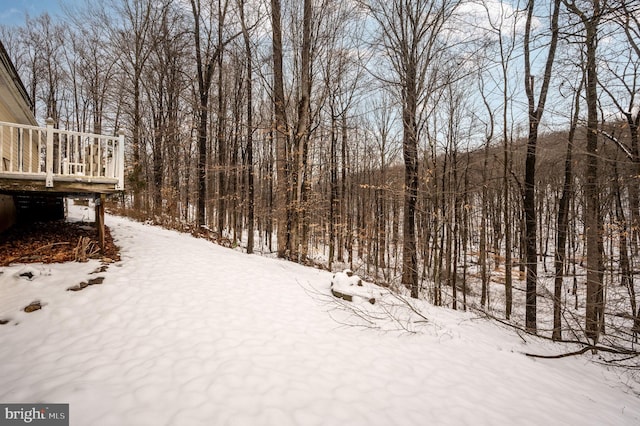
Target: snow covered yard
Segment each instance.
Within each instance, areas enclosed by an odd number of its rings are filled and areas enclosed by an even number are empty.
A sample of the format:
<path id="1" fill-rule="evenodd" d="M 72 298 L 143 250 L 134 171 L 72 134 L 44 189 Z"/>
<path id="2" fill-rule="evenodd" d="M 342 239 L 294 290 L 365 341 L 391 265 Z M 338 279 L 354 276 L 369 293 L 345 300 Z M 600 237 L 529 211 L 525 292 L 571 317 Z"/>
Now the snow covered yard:
<path id="1" fill-rule="evenodd" d="M 523 356 L 523 352 L 554 354 L 564 352 L 564 347 L 517 334 L 466 313 L 423 306 L 429 321 L 407 325 L 417 333 L 379 330 L 395 328 L 393 320 L 384 318 L 385 303 L 348 305 L 329 296 L 332 274 L 287 262 L 239 253 L 181 234 L 108 215 L 107 220 L 123 259 L 100 274 L 92 274 L 99 262 L 0 267 L 0 317 L 12 319 L 0 328 L 0 402 L 69 403 L 71 425 L 369 425 L 550 424 L 631 425 L 640 423 L 640 398 L 618 373 L 589 362 L 586 356 L 544 361 Z M 375 327 L 344 327 L 358 318 L 342 306 L 354 306 L 375 319 Z M 93 276 L 104 276 L 104 283 L 73 292 L 65 289 Z M 36 297 L 44 308 L 29 314 L 19 311 Z M 27 267 L 35 274 L 32 281 L 18 276 Z M 397 305 L 397 317 L 405 315 Z"/>

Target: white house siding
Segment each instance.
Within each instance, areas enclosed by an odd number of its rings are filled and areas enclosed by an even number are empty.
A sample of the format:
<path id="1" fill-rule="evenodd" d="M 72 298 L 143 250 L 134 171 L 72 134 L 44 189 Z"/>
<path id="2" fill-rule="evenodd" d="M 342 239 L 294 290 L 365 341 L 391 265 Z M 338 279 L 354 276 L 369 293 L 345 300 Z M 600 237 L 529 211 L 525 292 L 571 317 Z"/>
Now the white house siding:
<path id="1" fill-rule="evenodd" d="M 37 125 L 37 121 L 30 108 L 30 102 L 27 96 L 23 85 L 4 47 L 0 41 L 0 121 L 29 125 Z M 0 136 L 2 147 L 2 155 L 0 159 L 0 173 L 8 171 L 9 161 L 17 166 L 19 157 L 17 143 L 18 137 L 14 133 L 13 138 L 8 133 L 0 132 Z M 0 232 L 15 223 L 16 217 L 16 210 L 12 196 L 0 194 Z M 29 162 L 31 170 L 36 171 L 39 163 L 37 152 L 37 141 L 31 140 L 31 148 L 28 155 L 23 155 L 22 169 L 29 169 Z M 28 136 L 24 136 L 24 140 L 29 140 Z"/>

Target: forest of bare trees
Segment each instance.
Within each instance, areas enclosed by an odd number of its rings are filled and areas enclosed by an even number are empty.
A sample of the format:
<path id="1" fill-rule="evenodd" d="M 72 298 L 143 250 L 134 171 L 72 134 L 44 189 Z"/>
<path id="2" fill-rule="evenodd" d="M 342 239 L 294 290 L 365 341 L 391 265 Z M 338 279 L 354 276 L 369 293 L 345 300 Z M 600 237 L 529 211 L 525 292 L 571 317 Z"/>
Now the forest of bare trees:
<path id="1" fill-rule="evenodd" d="M 123 128 L 127 136 L 127 190 L 111 204 L 122 213 L 168 227 L 203 234 L 231 246 L 336 270 L 348 267 L 369 280 L 447 308 L 478 310 L 539 335 L 628 351 L 634 349 L 640 329 L 636 276 L 640 267 L 640 0 L 533 0 L 506 2 L 495 0 L 188 0 L 110 0 L 67 9 L 63 16 L 28 16 L 20 24 L 0 27 L 0 37 L 34 100 L 37 119 L 53 118 L 60 128 L 115 134 Z"/>

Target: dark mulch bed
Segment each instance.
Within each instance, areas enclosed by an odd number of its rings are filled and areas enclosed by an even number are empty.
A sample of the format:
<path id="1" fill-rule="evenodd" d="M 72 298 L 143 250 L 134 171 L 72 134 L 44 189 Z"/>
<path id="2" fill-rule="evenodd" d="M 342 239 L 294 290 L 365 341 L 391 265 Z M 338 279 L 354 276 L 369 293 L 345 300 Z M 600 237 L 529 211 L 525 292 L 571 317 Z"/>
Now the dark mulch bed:
<path id="1" fill-rule="evenodd" d="M 52 221 L 50 222 L 43 222 L 19 224 L 0 234 L 0 266 L 6 266 L 12 263 L 54 263 L 83 260 L 87 258 L 98 259 L 108 262 L 120 260 L 118 247 L 114 244 L 109 228 L 105 226 L 105 251 L 101 254 L 98 249 L 97 230 L 92 224 L 80 223 L 73 223 L 62 221 Z"/>

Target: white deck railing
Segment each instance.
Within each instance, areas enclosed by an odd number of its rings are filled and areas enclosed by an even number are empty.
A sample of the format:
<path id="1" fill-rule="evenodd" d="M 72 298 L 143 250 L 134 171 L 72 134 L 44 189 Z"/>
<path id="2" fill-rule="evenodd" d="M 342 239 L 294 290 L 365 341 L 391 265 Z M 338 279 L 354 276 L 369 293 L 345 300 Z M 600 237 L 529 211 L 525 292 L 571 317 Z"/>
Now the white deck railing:
<path id="1" fill-rule="evenodd" d="M 0 173 L 5 174 L 30 175 L 39 175 L 45 177 L 46 187 L 53 187 L 56 177 L 75 177 L 89 182 L 94 178 L 116 179 L 115 190 L 124 190 L 124 135 L 122 131 L 116 137 L 57 129 L 53 127 L 53 120 L 49 119 L 46 127 L 42 127 L 3 122 L 0 123 Z"/>

